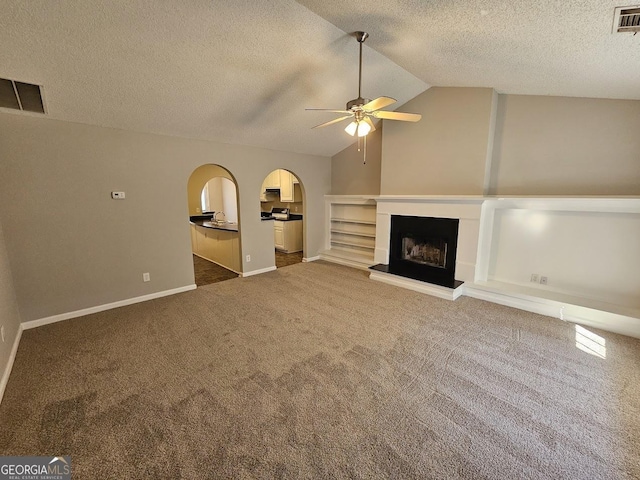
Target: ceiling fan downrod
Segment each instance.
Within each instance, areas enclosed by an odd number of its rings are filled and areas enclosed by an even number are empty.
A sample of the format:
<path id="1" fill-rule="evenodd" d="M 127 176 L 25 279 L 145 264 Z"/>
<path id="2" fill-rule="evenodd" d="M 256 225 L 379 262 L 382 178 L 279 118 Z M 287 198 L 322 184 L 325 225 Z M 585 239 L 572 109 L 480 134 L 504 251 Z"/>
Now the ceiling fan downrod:
<path id="1" fill-rule="evenodd" d="M 358 99 L 362 98 L 361 94 L 362 72 L 362 50 L 364 41 L 368 38 L 369 34 L 365 32 L 361 31 L 357 31 L 356 34 L 357 41 L 359 42 L 359 76 Z"/>

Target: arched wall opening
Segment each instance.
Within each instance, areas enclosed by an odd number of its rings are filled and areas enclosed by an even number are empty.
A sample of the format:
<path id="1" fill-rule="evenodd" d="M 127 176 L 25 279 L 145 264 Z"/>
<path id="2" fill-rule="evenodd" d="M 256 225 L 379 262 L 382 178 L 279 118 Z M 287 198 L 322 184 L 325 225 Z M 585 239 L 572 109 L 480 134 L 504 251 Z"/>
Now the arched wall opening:
<path id="1" fill-rule="evenodd" d="M 191 245 L 194 258 L 194 283 L 199 286 L 236 277 L 242 274 L 241 234 L 239 210 L 239 191 L 237 181 L 230 171 L 218 165 L 206 164 L 194 169 L 187 182 L 187 193 L 191 235 Z"/>
<path id="2" fill-rule="evenodd" d="M 306 225 L 304 221 L 306 203 L 304 187 L 296 174 L 290 170 L 282 169 L 276 169 L 269 173 L 263 181 L 260 193 L 261 216 L 264 221 L 273 221 L 274 248 L 274 263 L 278 268 L 303 261 L 306 241 Z"/>

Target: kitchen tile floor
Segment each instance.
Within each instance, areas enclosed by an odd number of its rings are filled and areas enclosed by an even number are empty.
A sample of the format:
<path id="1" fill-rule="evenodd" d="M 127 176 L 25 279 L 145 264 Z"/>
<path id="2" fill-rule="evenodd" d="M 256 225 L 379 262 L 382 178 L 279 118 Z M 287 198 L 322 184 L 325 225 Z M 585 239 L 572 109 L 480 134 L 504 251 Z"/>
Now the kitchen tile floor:
<path id="1" fill-rule="evenodd" d="M 302 262 L 303 252 L 299 252 L 286 254 L 276 250 L 275 254 L 276 266 L 277 268 L 281 268 L 287 266 Z"/>
<path id="2" fill-rule="evenodd" d="M 223 281 L 239 277 L 236 273 L 207 260 L 201 258 L 193 254 L 194 267 L 196 286 L 202 286 Z"/>

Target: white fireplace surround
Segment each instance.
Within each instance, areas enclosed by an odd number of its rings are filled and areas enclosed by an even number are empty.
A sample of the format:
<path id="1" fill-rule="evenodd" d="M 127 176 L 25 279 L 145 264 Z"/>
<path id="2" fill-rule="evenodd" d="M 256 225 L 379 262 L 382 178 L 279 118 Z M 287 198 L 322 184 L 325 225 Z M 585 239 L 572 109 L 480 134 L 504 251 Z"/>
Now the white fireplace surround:
<path id="1" fill-rule="evenodd" d="M 460 219 L 455 278 L 466 283 L 454 294 L 439 287 L 432 288 L 419 282 L 399 278 L 388 283 L 450 299 L 465 295 L 640 338 L 640 197 L 494 197 L 472 196 L 395 196 L 385 195 L 373 197 L 377 203 L 376 214 L 375 263 L 389 264 L 391 215 L 402 215 Z M 372 279 L 387 281 L 389 276 L 373 274 Z M 539 284 L 540 277 L 547 277 L 547 284 Z M 532 275 L 538 275 L 538 282 L 532 282 Z"/>

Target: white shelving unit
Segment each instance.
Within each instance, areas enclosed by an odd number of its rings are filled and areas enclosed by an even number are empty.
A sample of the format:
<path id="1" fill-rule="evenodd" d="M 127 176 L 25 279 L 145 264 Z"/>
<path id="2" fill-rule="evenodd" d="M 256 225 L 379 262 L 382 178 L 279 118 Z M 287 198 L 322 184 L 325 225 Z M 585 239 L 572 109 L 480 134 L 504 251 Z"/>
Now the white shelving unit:
<path id="1" fill-rule="evenodd" d="M 326 229 L 325 250 L 321 252 L 321 258 L 328 261 L 365 269 L 374 264 L 374 257 L 376 230 L 376 203 L 373 196 L 326 196 Z"/>

